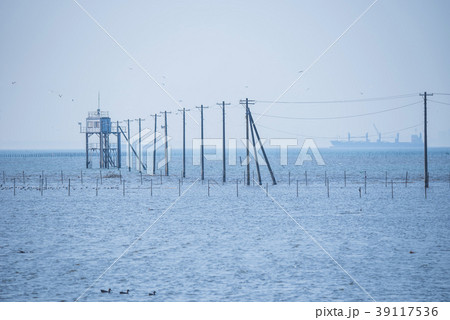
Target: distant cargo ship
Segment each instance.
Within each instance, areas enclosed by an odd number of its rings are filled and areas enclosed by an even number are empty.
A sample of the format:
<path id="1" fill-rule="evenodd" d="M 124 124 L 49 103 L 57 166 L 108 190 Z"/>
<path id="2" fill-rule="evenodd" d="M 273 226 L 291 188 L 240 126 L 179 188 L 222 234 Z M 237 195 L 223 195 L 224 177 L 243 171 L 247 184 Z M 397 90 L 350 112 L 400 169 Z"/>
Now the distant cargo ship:
<path id="1" fill-rule="evenodd" d="M 332 148 L 367 148 L 365 149 L 372 148 L 423 148 L 422 132 L 420 135 L 411 135 L 411 142 L 399 142 L 399 136 L 398 132 L 394 142 L 382 141 L 381 139 L 381 135 L 379 132 L 377 141 L 373 141 L 373 142 L 368 139 L 368 135 L 366 132 L 365 140 L 361 141 L 352 141 L 349 132 L 347 141 L 341 140 L 331 140 Z"/>

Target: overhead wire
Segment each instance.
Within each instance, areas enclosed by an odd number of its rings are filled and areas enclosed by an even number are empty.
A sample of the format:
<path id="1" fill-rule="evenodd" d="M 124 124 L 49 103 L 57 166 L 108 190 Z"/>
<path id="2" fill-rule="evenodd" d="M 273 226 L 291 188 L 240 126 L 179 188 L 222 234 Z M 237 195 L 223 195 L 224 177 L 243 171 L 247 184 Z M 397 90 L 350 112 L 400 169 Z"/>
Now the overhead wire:
<path id="1" fill-rule="evenodd" d="M 337 139 L 339 140 L 340 138 L 335 136 L 333 137 L 315 136 L 307 135 L 294 133 L 269 127 L 259 124 L 258 126 L 263 128 L 282 133 L 284 133 L 299 137 L 311 138 L 322 139 Z M 407 127 L 396 130 L 385 132 L 384 135 L 401 132 L 404 131 L 418 127 L 423 125 L 423 121 L 422 123 Z M 367 136 L 363 135 L 365 136 L 352 136 L 352 138 L 364 138 Z M 374 135 L 369 135 L 366 137 L 375 137 L 379 136 L 376 134 L 372 134 Z"/>
<path id="2" fill-rule="evenodd" d="M 450 103 L 446 103 L 446 102 L 439 101 L 432 99 L 427 99 L 428 101 L 440 104 L 446 105 L 450 105 Z"/>
<path id="3" fill-rule="evenodd" d="M 357 99 L 335 100 L 330 100 L 308 101 L 274 101 L 260 100 L 256 100 L 257 103 L 266 103 L 289 104 L 333 104 L 344 103 L 365 102 L 376 101 L 391 100 L 405 98 L 413 97 L 419 95 L 416 93 L 409 93 L 411 94 L 406 94 L 389 96 L 369 98 Z"/>
<path id="4" fill-rule="evenodd" d="M 382 110 L 367 113 L 350 115 L 343 116 L 327 117 L 299 117 L 283 116 L 271 115 L 255 113 L 253 114 L 259 115 L 262 117 L 279 118 L 283 119 L 300 120 L 330 120 L 343 119 L 360 117 L 377 114 L 388 112 L 400 109 L 405 108 L 422 103 L 422 101 L 417 101 L 419 102 L 416 102 L 400 106 Z"/>

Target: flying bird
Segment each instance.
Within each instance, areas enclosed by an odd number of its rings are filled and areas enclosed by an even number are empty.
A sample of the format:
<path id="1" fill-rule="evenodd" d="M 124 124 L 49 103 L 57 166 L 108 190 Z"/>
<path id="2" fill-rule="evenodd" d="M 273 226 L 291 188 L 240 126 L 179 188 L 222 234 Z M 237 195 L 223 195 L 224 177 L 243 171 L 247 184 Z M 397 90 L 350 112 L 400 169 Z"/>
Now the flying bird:
<path id="1" fill-rule="evenodd" d="M 16 84 L 16 81 L 12 81 L 11 83 L 12 85 Z"/>
<path id="2" fill-rule="evenodd" d="M 59 94 L 59 97 L 62 98 L 62 94 Z"/>

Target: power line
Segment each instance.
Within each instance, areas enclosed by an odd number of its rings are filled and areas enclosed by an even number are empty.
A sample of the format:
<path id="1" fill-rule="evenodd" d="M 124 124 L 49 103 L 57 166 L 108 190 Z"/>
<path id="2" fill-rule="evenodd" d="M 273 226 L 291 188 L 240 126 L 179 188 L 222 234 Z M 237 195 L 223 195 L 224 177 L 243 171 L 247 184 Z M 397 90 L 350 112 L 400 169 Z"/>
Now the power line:
<path id="1" fill-rule="evenodd" d="M 446 105 L 450 105 L 450 103 L 443 102 L 429 99 L 427 100 L 429 101 L 440 104 Z"/>
<path id="2" fill-rule="evenodd" d="M 390 100 L 405 98 L 414 97 L 418 95 L 415 93 L 411 93 L 409 94 L 398 95 L 390 96 L 370 98 L 358 99 L 336 100 L 311 101 L 272 101 L 258 100 L 255 102 L 262 103 L 267 103 L 290 104 L 330 104 L 345 103 L 364 102 Z"/>
<path id="3" fill-rule="evenodd" d="M 450 95 L 450 93 L 434 93 L 434 95 Z"/>
<path id="4" fill-rule="evenodd" d="M 335 136 L 331 137 L 317 136 L 315 136 L 300 134 L 295 133 L 277 129 L 265 126 L 259 124 L 259 126 L 264 128 L 267 129 L 278 132 L 283 133 L 289 134 L 295 136 L 308 138 L 323 139 L 340 139 Z M 423 122 L 418 124 L 400 129 L 386 132 L 383 133 L 383 135 L 387 135 L 389 134 L 396 133 L 404 131 L 418 127 L 423 125 Z M 352 138 L 364 138 L 367 136 L 352 136 Z M 366 137 L 375 137 L 379 136 L 376 134 L 372 134 L 374 135 L 369 135 Z"/>
<path id="5" fill-rule="evenodd" d="M 301 120 L 331 120 L 340 119 L 353 118 L 371 115 L 383 113 L 392 111 L 408 107 L 422 103 L 421 101 L 417 102 L 416 102 L 401 106 L 372 112 L 368 113 L 352 115 L 343 116 L 331 117 L 297 117 L 281 116 L 262 114 L 260 114 L 254 113 L 261 116 L 262 117 L 280 118 L 284 119 Z"/>

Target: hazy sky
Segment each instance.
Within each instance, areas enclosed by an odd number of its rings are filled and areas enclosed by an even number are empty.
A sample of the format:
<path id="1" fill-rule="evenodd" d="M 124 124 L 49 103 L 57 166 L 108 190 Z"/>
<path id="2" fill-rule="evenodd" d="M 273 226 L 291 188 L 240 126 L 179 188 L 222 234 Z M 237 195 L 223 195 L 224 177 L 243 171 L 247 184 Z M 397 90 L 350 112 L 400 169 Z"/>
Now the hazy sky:
<path id="1" fill-rule="evenodd" d="M 202 104 L 210 106 L 205 112 L 205 137 L 221 138 L 221 111 L 215 103 L 224 100 L 232 104 L 227 112 L 228 132 L 231 137 L 239 138 L 245 135 L 244 110 L 238 105 L 239 99 L 274 100 L 371 4 L 373 0 L 246 1 L 121 1 L 79 0 L 89 13 L 178 101 L 199 121 L 200 115 L 195 106 Z M 97 92 L 101 91 L 101 108 L 110 112 L 112 120 L 145 118 L 144 125 L 153 128 L 151 114 L 165 110 L 172 111 L 168 121 L 169 135 L 174 136 L 174 147 L 181 143 L 181 114 L 174 114 L 178 107 L 72 0 L 36 1 L 16 0 L 1 0 L 0 5 L 0 149 L 84 149 L 84 136 L 79 133 L 78 121 L 84 121 L 88 111 L 97 109 Z M 424 92 L 450 92 L 450 2 L 445 0 L 379 0 L 366 15 L 291 88 L 280 101 L 309 101 L 358 99 Z M 372 116 L 334 120 L 299 120 L 263 117 L 258 121 L 261 136 L 274 138 L 291 137 L 346 137 L 348 131 L 354 135 L 375 134 L 374 123 L 381 132 L 391 132 L 423 123 L 423 108 L 420 104 Z M 421 101 L 419 95 L 405 99 L 345 104 L 276 104 L 266 114 L 293 117 L 329 117 L 367 113 Z M 450 145 L 450 106 L 429 102 L 429 141 L 432 146 Z M 187 121 L 187 139 L 200 136 L 200 128 L 188 116 Z M 421 126 L 400 132 L 401 141 L 408 141 L 410 134 L 423 131 Z M 262 112 L 269 104 L 257 103 L 252 109 L 254 113 Z M 429 99 L 450 103 L 450 96 L 436 96 Z M 317 138 L 318 146 L 329 146 L 328 139 Z"/>

